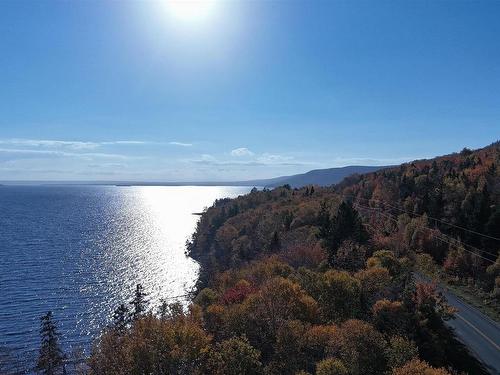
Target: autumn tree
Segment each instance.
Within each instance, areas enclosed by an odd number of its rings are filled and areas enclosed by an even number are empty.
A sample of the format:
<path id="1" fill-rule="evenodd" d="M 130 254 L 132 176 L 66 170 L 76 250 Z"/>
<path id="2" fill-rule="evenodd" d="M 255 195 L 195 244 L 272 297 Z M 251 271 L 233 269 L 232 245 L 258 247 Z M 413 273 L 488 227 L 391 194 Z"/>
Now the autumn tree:
<path id="1" fill-rule="evenodd" d="M 348 375 L 349 371 L 343 363 L 343 362 L 337 359 L 330 358 L 317 362 L 316 369 L 316 375 Z"/>
<path id="2" fill-rule="evenodd" d="M 465 250 L 462 246 L 451 246 L 447 256 L 444 262 L 443 267 L 445 271 L 455 276 L 459 276 L 463 277 L 469 275 L 471 270 L 471 263 L 469 254 Z"/>
<path id="3" fill-rule="evenodd" d="M 361 305 L 364 310 L 369 310 L 376 301 L 387 296 L 392 283 L 392 279 L 387 269 L 382 267 L 374 267 L 359 271 L 354 275 L 357 280 L 359 280 L 361 287 Z"/>
<path id="4" fill-rule="evenodd" d="M 317 317 L 318 308 L 317 303 L 314 299 L 305 293 L 299 285 L 287 279 L 280 277 L 275 277 L 264 284 L 260 292 L 250 298 L 248 302 L 253 312 L 257 317 L 268 325 L 270 331 L 275 334 L 280 326 L 284 324 L 286 320 L 293 319 L 298 319 L 306 321 L 314 321 Z"/>
<path id="5" fill-rule="evenodd" d="M 150 315 L 147 315 L 136 320 L 125 335 L 118 335 L 115 330 L 108 330 L 103 333 L 94 347 L 89 360 L 90 375 L 156 374 L 178 374 L 201 375 L 206 373 L 205 368 L 206 355 L 210 350 L 210 338 L 193 316 L 187 315 L 174 319 L 163 320 Z"/>
<path id="6" fill-rule="evenodd" d="M 217 344 L 215 348 L 211 352 L 210 365 L 212 375 L 258 375 L 263 374 L 262 364 L 260 361 L 260 353 L 258 350 L 251 346 L 246 337 L 234 337 Z"/>
<path id="7" fill-rule="evenodd" d="M 334 264 L 336 268 L 338 268 L 350 271 L 357 271 L 363 268 L 365 263 L 365 259 L 366 251 L 365 247 L 351 240 L 346 240 L 341 244 L 336 253 L 334 259 Z"/>
<path id="8" fill-rule="evenodd" d="M 337 338 L 338 325 L 330 324 L 328 325 L 313 325 L 304 333 L 303 340 L 304 350 L 307 355 L 307 359 L 308 365 L 312 365 L 307 370 L 312 370 L 316 363 L 329 356 L 333 352 L 332 346 Z"/>
<path id="9" fill-rule="evenodd" d="M 275 344 L 273 345 L 274 351 L 269 362 L 266 367 L 266 373 L 273 374 L 293 374 L 307 366 L 308 359 L 305 350 L 305 346 L 304 337 L 308 329 L 308 325 L 298 320 L 289 320 L 279 328 L 276 334 Z"/>
<path id="10" fill-rule="evenodd" d="M 392 375 L 451 375 L 449 372 L 442 368 L 436 368 L 432 367 L 425 362 L 417 359 L 413 359 L 405 364 L 404 366 L 396 368 L 392 371 Z"/>
<path id="11" fill-rule="evenodd" d="M 386 299 L 377 301 L 373 306 L 372 309 L 374 325 L 382 332 L 391 335 L 407 333 L 408 328 L 409 318 L 403 303 L 399 301 L 390 301 Z"/>
<path id="12" fill-rule="evenodd" d="M 413 337 L 419 348 L 419 352 L 422 358 L 434 365 L 442 365 L 446 363 L 449 355 L 449 351 L 452 341 L 450 334 L 443 321 L 449 319 L 453 318 L 454 309 L 448 305 L 442 293 L 438 292 L 435 285 L 417 282 L 413 289 L 409 299 L 405 298 L 405 304 L 410 312 L 411 311 L 413 331 Z"/>
<path id="13" fill-rule="evenodd" d="M 411 269 L 410 262 L 408 258 L 400 258 L 396 257 L 394 253 L 388 250 L 380 250 L 373 253 L 372 257 L 367 260 L 367 267 L 369 268 L 380 267 L 385 268 L 388 270 L 393 281 L 393 286 L 398 288 L 403 289 L 407 283 L 411 280 Z"/>
<path id="14" fill-rule="evenodd" d="M 206 308 L 210 305 L 216 302 L 218 297 L 216 292 L 213 289 L 209 288 L 203 288 L 197 295 L 194 301 L 194 302 L 202 307 L 202 308 Z"/>
<path id="15" fill-rule="evenodd" d="M 486 272 L 488 278 L 490 282 L 493 286 L 491 294 L 500 301 L 500 254 L 496 259 L 495 263 L 487 267 Z"/>
<path id="16" fill-rule="evenodd" d="M 418 359 L 418 349 L 415 343 L 402 336 L 392 336 L 389 341 L 389 344 L 386 350 L 386 356 L 388 363 L 388 367 L 392 369 L 403 366 L 406 363 L 414 359 Z"/>
<path id="17" fill-rule="evenodd" d="M 322 288 L 320 296 L 320 305 L 326 319 L 330 321 L 341 321 L 355 317 L 359 314 L 361 305 L 361 285 L 359 281 L 348 273 L 343 271 L 336 271 L 332 270 L 327 272 L 323 275 Z"/>
<path id="18" fill-rule="evenodd" d="M 341 324 L 336 332 L 333 341 L 332 354 L 339 357 L 344 363 L 349 370 L 349 374 L 358 375 L 371 375 L 382 374 L 386 368 L 386 360 L 385 356 L 386 342 L 383 336 L 368 323 L 358 320 L 349 320 Z"/>

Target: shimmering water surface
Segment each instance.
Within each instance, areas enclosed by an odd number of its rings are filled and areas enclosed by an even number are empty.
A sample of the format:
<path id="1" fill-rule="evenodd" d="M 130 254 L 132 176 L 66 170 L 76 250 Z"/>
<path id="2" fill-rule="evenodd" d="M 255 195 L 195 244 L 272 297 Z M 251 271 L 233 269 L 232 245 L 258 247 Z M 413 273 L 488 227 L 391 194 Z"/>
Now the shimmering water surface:
<path id="1" fill-rule="evenodd" d="M 52 309 L 62 335 L 62 343 L 68 352 L 78 347 L 88 348 L 90 342 L 108 322 L 114 308 L 121 303 L 130 301 L 136 283 L 141 283 L 148 293 L 151 306 L 159 305 L 162 299 L 184 295 L 196 282 L 198 265 L 184 254 L 186 241 L 192 234 L 199 216 L 193 214 L 212 204 L 216 198 L 232 197 L 249 192 L 247 187 L 153 187 L 75 186 L 0 186 L 0 349 L 12 351 L 16 357 L 34 361 L 38 346 L 39 316 Z"/>

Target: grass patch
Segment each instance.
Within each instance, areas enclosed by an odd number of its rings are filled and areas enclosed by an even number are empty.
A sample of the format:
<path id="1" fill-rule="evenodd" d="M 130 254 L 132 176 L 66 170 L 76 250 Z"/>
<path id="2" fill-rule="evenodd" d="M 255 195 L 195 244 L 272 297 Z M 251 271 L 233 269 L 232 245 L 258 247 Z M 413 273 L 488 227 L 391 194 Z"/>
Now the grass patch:
<path id="1" fill-rule="evenodd" d="M 495 300 L 490 297 L 488 293 L 486 293 L 477 287 L 460 283 L 453 281 L 447 280 L 447 277 L 442 277 L 438 280 L 452 292 L 466 302 L 475 307 L 496 322 L 500 322 L 500 304 Z"/>
<path id="2" fill-rule="evenodd" d="M 500 303 L 488 293 L 484 291 L 476 285 L 459 280 L 448 275 L 437 265 L 434 263 L 430 264 L 426 257 L 422 257 L 417 254 L 416 270 L 420 273 L 434 280 L 467 303 L 476 308 L 496 322 L 500 322 Z"/>

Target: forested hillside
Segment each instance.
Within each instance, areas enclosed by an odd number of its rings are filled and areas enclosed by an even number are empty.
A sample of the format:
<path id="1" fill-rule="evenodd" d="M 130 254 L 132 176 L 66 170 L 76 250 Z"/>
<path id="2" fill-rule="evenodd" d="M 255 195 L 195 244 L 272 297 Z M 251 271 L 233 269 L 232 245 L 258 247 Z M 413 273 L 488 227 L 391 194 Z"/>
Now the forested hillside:
<path id="1" fill-rule="evenodd" d="M 425 214 L 436 219 L 433 223 L 440 229 L 476 246 L 483 246 L 495 252 L 499 247 L 498 242 L 494 242 L 489 236 L 500 238 L 500 142 L 476 151 L 465 149 L 458 153 L 430 160 L 421 160 L 369 174 L 355 176 L 345 179 L 336 190 L 347 196 L 353 196 L 356 200 L 367 203 L 371 206 L 386 203 L 397 206 L 400 210 L 394 209 L 393 214 L 399 214 L 403 210 L 412 215 L 420 215 Z M 473 231 L 482 233 L 486 236 L 479 235 Z M 458 228 L 457 225 L 467 229 Z"/>
<path id="2" fill-rule="evenodd" d="M 496 298 L 500 298 L 500 287 L 498 255 L 500 248 L 500 143 L 497 142 L 487 147 L 474 151 L 466 149 L 459 153 L 433 159 L 413 162 L 374 173 L 348 178 L 336 187 L 336 191 L 344 197 L 353 200 L 361 211 L 372 219 L 368 223 L 377 228 L 376 232 L 385 237 L 384 241 L 392 243 L 394 251 L 399 247 L 398 243 L 403 243 L 417 253 L 422 252 L 431 256 L 433 260 L 443 267 L 447 274 L 454 277 L 459 281 L 473 283 Z"/>
<path id="3" fill-rule="evenodd" d="M 202 215 L 195 234 L 188 244 L 188 253 L 202 265 L 198 288 L 192 304 L 187 311 L 177 304 L 166 304 L 157 312 L 147 314 L 142 310 L 131 320 L 117 319 L 96 344 L 90 362 L 91 371 L 96 374 L 302 374 L 391 374 L 395 375 L 485 373 L 443 323 L 454 314 L 433 285 L 413 282 L 412 271 L 416 266 L 439 267 L 458 281 L 471 283 L 488 295 L 493 304 L 499 296 L 500 264 L 497 259 L 500 222 L 499 200 L 500 152 L 498 143 L 477 151 L 464 150 L 460 153 L 427 161 L 420 161 L 349 179 L 332 188 L 309 187 L 300 189 L 283 186 L 273 190 L 253 191 L 246 196 L 218 201 Z"/>
<path id="4" fill-rule="evenodd" d="M 398 254 L 410 251 L 427 253 L 438 263 L 444 265 L 446 270 L 461 277 L 473 277 L 485 290 L 493 291 L 496 265 L 487 270 L 497 259 L 500 246 L 500 147 L 498 142 L 474 152 L 466 149 L 459 153 L 430 160 L 418 161 L 372 173 L 350 177 L 332 189 L 310 188 L 299 190 L 291 190 L 284 187 L 270 191 L 254 192 L 248 196 L 217 202 L 202 218 L 190 249 L 192 255 L 201 260 L 207 268 L 215 263 L 224 268 L 252 259 L 257 254 L 261 255 L 272 247 L 272 241 L 279 237 L 283 249 L 288 251 L 302 247 L 314 248 L 319 246 L 317 231 L 319 213 L 325 204 L 331 206 L 332 212 L 341 200 L 352 201 L 362 214 L 380 246 L 389 247 Z"/>

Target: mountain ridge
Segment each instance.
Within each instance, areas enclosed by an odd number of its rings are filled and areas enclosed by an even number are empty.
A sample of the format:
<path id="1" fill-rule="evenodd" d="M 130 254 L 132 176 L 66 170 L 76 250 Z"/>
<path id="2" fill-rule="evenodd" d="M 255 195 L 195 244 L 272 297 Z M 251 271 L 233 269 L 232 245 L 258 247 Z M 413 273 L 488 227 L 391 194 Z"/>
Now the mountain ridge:
<path id="1" fill-rule="evenodd" d="M 345 178 L 357 174 L 361 174 L 373 172 L 390 167 L 390 166 L 355 166 L 338 167 L 323 169 L 317 169 L 296 175 L 282 176 L 266 179 L 261 179 L 237 181 L 168 181 L 131 181 L 121 180 L 99 181 L 22 181 L 0 181 L 0 184 L 11 185 L 80 185 L 106 185 L 129 186 L 255 186 L 272 188 L 288 184 L 294 188 L 298 188 L 310 185 L 329 186 L 340 182 Z"/>
<path id="2" fill-rule="evenodd" d="M 356 174 L 361 174 L 373 172 L 390 167 L 391 166 L 367 166 L 351 165 L 353 166 L 338 167 L 323 169 L 316 169 L 300 174 L 279 177 L 267 179 L 244 181 L 240 182 L 252 185 L 256 185 L 268 187 L 276 187 L 287 184 L 294 188 L 298 188 L 310 185 L 328 186 L 339 183 L 346 177 Z"/>

